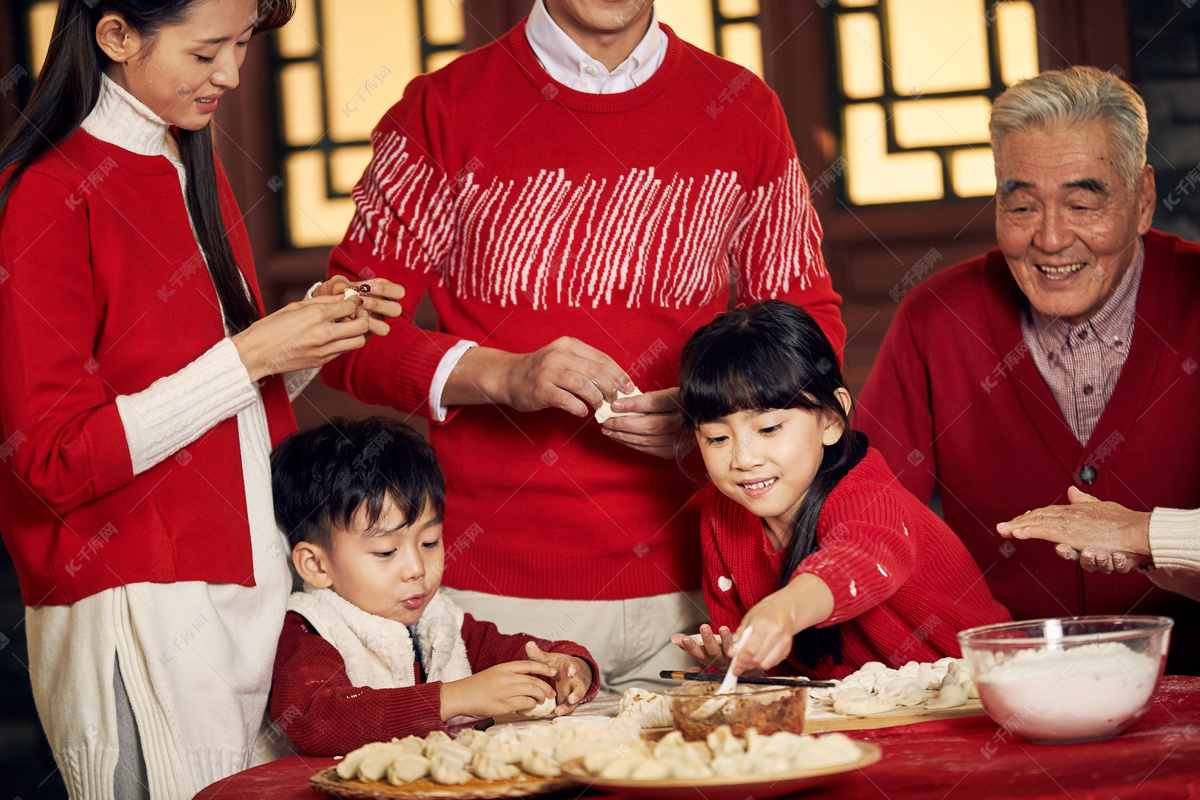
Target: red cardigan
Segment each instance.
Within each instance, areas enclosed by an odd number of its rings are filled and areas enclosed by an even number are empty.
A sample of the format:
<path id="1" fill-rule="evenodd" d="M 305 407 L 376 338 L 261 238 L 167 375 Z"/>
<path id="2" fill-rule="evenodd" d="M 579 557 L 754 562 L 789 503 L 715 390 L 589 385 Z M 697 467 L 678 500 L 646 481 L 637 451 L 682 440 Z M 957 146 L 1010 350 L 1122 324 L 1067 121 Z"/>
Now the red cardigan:
<path id="1" fill-rule="evenodd" d="M 1144 236 L 1145 266 L 1137 299 L 1137 317 L 1128 357 L 1111 398 L 1088 443 L 1082 446 L 1071 433 L 1024 345 L 1018 321 L 1019 292 L 999 249 L 952 267 L 926 280 L 903 299 L 861 398 L 858 423 L 884 455 L 904 486 L 925 501 L 939 485 L 946 519 L 979 564 L 994 595 L 1019 619 L 1082 614 L 1164 613 L 1177 619 L 1171 654 L 1199 641 L 1194 629 L 1186 635 L 1179 627 L 1200 622 L 1200 604 L 1156 589 L 1142 575 L 1089 573 L 1058 557 L 1046 541 L 1009 541 L 996 534 L 995 525 L 1039 506 L 1066 503 L 1066 488 L 1073 483 L 1088 493 L 1139 510 L 1200 507 L 1200 261 L 1200 246 L 1150 229 Z M 1078 481 L 1079 469 L 1091 464 L 1098 474 L 1090 486 Z"/>
<path id="2" fill-rule="evenodd" d="M 164 582 L 195 580 L 254 585 L 236 418 L 225 419 L 184 451 L 135 477 L 115 397 L 138 392 L 187 365 L 225 337 L 214 286 L 199 255 L 175 168 L 165 157 L 138 155 L 97 139 L 80 129 L 34 164 L 19 180 L 0 218 L 0 349 L 5 363 L 0 372 L 0 532 L 15 562 L 26 606 L 68 604 L 114 586 L 143 581 Z M 218 163 L 222 207 L 234 253 L 262 311 L 249 244 L 232 192 Z M 283 381 L 275 375 L 261 384 L 273 444 L 296 429 Z"/>
<path id="3" fill-rule="evenodd" d="M 664 26 L 668 44 L 664 62 L 651 78 L 634 90 L 614 95 L 582 94 L 554 81 L 540 66 L 525 37 L 523 22 L 496 42 L 466 54 L 439 71 L 415 78 L 373 132 L 374 159 L 354 191 L 358 214 L 330 262 L 330 275 L 384 276 L 405 286 L 404 317 L 393 322 L 392 333 L 326 365 L 321 379 L 363 401 L 425 415 L 435 369 L 447 349 L 462 339 L 516 353 L 530 353 L 567 334 L 611 355 L 645 392 L 676 385 L 681 347 L 692 332 L 726 308 L 733 276 L 740 302 L 776 296 L 809 309 L 839 352 L 846 335 L 819 247 L 821 231 L 780 105 L 772 90 L 746 69 L 690 46 Z M 700 572 L 694 540 L 699 510 L 687 505 L 694 488 L 676 469 L 608 439 L 596 423 L 554 409 L 525 414 L 492 405 L 463 406 L 447 425 L 432 425 L 429 436 L 447 478 L 446 547 L 459 553 L 452 586 L 495 594 L 577 600 L 641 597 L 698 588 Z M 418 330 L 410 319 L 427 290 L 438 314 L 438 331 Z"/>
<path id="4" fill-rule="evenodd" d="M 834 613 L 818 628 L 838 624 L 844 646 L 840 666 L 828 659 L 811 669 L 790 658 L 780 672 L 800 672 L 816 678 L 842 678 L 869 661 L 880 661 L 895 668 L 909 661 L 930 662 L 946 656 L 961 656 L 955 633 L 970 627 L 1008 621 L 1008 612 L 991 597 L 971 556 L 943 522 L 899 484 L 877 450 L 872 449 L 831 492 L 820 512 L 817 530 L 818 550 L 803 560 L 792 576 L 811 572 L 826 582 L 834 596 Z M 701 540 L 704 563 L 704 593 L 713 624 L 736 630 L 747 610 L 776 590 L 785 550 L 776 551 L 765 531 L 762 520 L 711 486 L 703 514 Z"/>
<path id="5" fill-rule="evenodd" d="M 448 729 L 441 717 L 440 694 L 442 681 L 424 682 L 423 675 L 415 686 L 379 690 L 352 685 L 346 673 L 344 660 L 335 647 L 316 632 L 302 615 L 290 611 L 286 616 L 276 656 L 269 710 L 271 718 L 304 753 L 321 756 L 342 755 L 365 744 L 408 735 L 424 736 L 432 731 Z M 502 635 L 493 623 L 478 621 L 466 613 L 461 630 L 473 673 L 501 663 L 525 660 L 525 643 L 532 640 L 545 652 L 556 652 L 585 659 L 592 670 L 592 682 L 583 700 L 588 702 L 599 692 L 600 670 L 587 649 L 570 641 L 548 641 L 522 634 Z"/>

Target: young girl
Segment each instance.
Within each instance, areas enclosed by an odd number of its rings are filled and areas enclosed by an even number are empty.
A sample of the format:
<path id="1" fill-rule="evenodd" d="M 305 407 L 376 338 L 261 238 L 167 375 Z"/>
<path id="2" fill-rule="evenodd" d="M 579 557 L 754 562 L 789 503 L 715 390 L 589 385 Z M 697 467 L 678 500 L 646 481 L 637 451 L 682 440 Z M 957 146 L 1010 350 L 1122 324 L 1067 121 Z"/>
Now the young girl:
<path id="1" fill-rule="evenodd" d="M 267 700 L 274 653 L 290 588 L 285 546 L 274 521 L 268 458 L 271 446 L 296 428 L 290 403 L 328 359 L 361 346 L 370 332 L 385 334 L 402 290 L 383 281 L 361 286 L 365 298 L 343 299 L 344 279 L 315 287 L 314 297 L 264 317 L 245 228 L 212 146 L 210 118 L 222 95 L 235 87 L 249 39 L 288 20 L 292 0 L 62 0 L 46 60 L 31 100 L 0 148 L 0 345 L 5 359 L 0 375 L 0 530 L 17 567 L 25 604 L 32 687 L 42 723 L 72 798 L 190 798 L 207 784 L 248 766 Z"/>
<path id="2" fill-rule="evenodd" d="M 743 647 L 734 671 L 771 670 L 787 658 L 788 670 L 822 678 L 843 677 L 872 659 L 896 667 L 910 660 L 929 662 L 960 652 L 954 635 L 963 628 L 1009 620 L 1006 610 L 992 599 L 979 570 L 952 530 L 898 483 L 877 450 L 870 448 L 865 435 L 850 428 L 851 401 L 829 341 L 806 311 L 773 299 L 722 314 L 691 336 L 682 353 L 680 402 L 712 482 L 702 517 L 703 586 L 711 618 L 722 634 L 720 643 L 704 625 L 701 644 L 679 634 L 673 641 L 706 666 L 724 671 L 737 641 Z"/>

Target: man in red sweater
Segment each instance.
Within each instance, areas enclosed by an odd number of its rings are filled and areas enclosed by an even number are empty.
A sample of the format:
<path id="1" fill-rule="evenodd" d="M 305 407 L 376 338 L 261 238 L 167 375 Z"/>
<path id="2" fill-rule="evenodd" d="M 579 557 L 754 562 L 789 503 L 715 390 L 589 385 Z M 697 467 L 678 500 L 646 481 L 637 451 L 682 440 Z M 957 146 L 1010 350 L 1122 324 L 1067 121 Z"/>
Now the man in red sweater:
<path id="1" fill-rule="evenodd" d="M 1043 542 L 1005 540 L 995 527 L 1032 508 L 1064 502 L 1069 485 L 1135 510 L 1200 506 L 1200 314 L 1200 246 L 1150 229 L 1156 199 L 1153 169 L 1146 162 L 1147 126 L 1144 105 L 1135 91 L 1115 76 L 1087 66 L 1042 74 L 1009 89 L 994 104 L 990 127 L 996 161 L 997 249 L 938 274 L 905 296 L 861 398 L 859 423 L 908 489 L 925 500 L 939 487 L 947 521 L 971 551 L 995 596 L 1017 619 L 1086 614 L 1163 613 L 1177 620 L 1168 671 L 1197 673 L 1197 603 L 1161 591 L 1139 574 L 1109 576 L 1082 571 Z"/>
<path id="2" fill-rule="evenodd" d="M 846 335 L 820 251 L 821 232 L 779 101 L 753 73 L 681 41 L 643 0 L 546 0 L 504 37 L 412 82 L 373 132 L 374 158 L 354 192 L 357 214 L 331 261 L 329 274 L 357 281 L 375 274 L 404 285 L 407 318 L 428 290 L 438 315 L 438 330 L 422 331 L 406 321 L 321 373 L 329 384 L 366 401 L 431 418 L 430 437 L 447 477 L 446 540 L 456 603 L 477 616 L 553 638 L 567 632 L 599 655 L 607 688 L 618 689 L 689 664 L 669 638 L 704 621 L 693 485 L 670 464 L 680 424 L 674 385 L 680 349 L 691 332 L 727 307 L 732 279 L 741 302 L 776 296 L 809 309 L 839 351 Z M 613 403 L 620 415 L 601 424 L 591 419 L 593 409 L 637 388 L 645 394 Z"/>

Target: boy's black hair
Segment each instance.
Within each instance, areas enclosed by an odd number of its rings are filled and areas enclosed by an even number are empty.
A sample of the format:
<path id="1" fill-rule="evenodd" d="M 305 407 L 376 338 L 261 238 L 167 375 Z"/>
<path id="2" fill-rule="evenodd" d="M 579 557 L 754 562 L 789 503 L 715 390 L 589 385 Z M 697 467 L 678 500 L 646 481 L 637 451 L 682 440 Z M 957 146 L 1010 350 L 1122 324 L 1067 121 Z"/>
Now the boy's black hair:
<path id="1" fill-rule="evenodd" d="M 779 588 L 786 586 L 798 565 L 818 548 L 816 533 L 820 511 L 831 490 L 865 456 L 869 443 L 866 434 L 851 429 L 849 416 L 834 393 L 846 387 L 832 346 L 814 319 L 802 309 L 781 300 L 767 300 L 751 306 L 740 306 L 719 316 L 693 334 L 682 350 L 679 398 L 687 429 L 693 432 L 701 425 L 741 411 L 799 408 L 837 416 L 844 427 L 840 441 L 825 447 L 820 466 L 795 518 L 779 576 Z M 794 637 L 793 656 L 810 669 L 827 657 L 835 664 L 842 663 L 842 640 L 837 624 L 824 628 L 809 628 Z"/>
<path id="2" fill-rule="evenodd" d="M 403 526 L 410 526 L 419 520 L 428 502 L 440 520 L 445 510 L 445 481 L 431 446 L 410 426 L 386 417 L 373 417 L 355 421 L 338 419 L 317 428 L 294 434 L 282 442 L 271 455 L 273 497 L 276 520 L 286 533 L 293 548 L 300 542 L 309 542 L 330 549 L 334 530 L 349 528 L 359 507 L 365 508 L 368 526 L 377 523 L 386 500 L 389 496 L 403 514 Z"/>

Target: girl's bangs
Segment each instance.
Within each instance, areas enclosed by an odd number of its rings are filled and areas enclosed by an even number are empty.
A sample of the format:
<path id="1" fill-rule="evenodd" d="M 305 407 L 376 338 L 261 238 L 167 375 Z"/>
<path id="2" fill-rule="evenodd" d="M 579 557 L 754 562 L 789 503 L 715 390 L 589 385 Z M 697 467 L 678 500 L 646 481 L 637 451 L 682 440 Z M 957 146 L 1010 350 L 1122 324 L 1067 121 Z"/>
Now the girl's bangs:
<path id="1" fill-rule="evenodd" d="M 700 425 L 743 411 L 797 408 L 813 409 L 818 406 L 807 390 L 810 380 L 802 374 L 801 365 L 790 361 L 768 348 L 741 348 L 731 342 L 726 345 L 715 347 L 698 360 L 685 392 L 686 404 L 684 411 L 692 425 Z"/>

